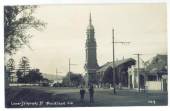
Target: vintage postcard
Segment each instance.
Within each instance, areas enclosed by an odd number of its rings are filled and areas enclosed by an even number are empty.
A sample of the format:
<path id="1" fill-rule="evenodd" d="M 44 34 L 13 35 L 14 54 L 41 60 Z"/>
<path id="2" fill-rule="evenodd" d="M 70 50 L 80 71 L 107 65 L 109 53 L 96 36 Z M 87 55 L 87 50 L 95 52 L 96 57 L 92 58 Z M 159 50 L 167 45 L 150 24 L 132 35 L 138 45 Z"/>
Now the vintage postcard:
<path id="1" fill-rule="evenodd" d="M 4 62 L 5 72 L 5 108 L 21 108 L 44 107 L 100 107 L 129 106 L 168 106 L 168 86 L 167 41 L 167 10 L 166 3 L 114 3 L 112 4 L 80 4 L 68 5 L 64 4 L 42 5 L 4 5 L 4 50 L 5 58 Z"/>

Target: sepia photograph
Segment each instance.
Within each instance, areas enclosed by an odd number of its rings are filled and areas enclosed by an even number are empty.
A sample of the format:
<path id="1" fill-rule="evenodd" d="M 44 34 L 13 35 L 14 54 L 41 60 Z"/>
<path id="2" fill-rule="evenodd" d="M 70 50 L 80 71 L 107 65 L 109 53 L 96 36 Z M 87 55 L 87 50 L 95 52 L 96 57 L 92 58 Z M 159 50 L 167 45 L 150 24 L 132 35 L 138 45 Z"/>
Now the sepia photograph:
<path id="1" fill-rule="evenodd" d="M 5 108 L 16 108 L 71 107 L 106 107 L 129 106 L 168 106 L 168 48 L 167 25 L 167 3 L 113 3 L 111 4 L 72 4 L 26 5 L 4 5 L 4 56 Z"/>

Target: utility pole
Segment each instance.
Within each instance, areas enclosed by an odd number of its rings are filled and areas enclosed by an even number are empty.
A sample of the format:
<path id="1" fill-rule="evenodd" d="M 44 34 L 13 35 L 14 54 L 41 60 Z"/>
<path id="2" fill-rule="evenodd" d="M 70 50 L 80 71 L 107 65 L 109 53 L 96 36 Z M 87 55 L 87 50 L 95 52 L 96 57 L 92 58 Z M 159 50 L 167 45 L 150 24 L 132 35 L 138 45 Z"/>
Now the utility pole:
<path id="1" fill-rule="evenodd" d="M 69 87 L 71 82 L 70 76 L 70 72 L 71 74 L 70 69 L 70 57 L 69 59 L 69 71 L 68 75 L 69 79 Z"/>
<path id="2" fill-rule="evenodd" d="M 62 73 L 63 72 L 58 72 L 57 67 L 56 70 L 56 80 L 57 82 L 57 77 L 58 73 Z"/>
<path id="3" fill-rule="evenodd" d="M 143 55 L 138 53 L 133 55 L 137 55 L 137 57 L 138 61 L 137 59 L 138 63 L 137 71 L 138 73 L 138 90 L 140 93 L 140 70 L 139 72 L 140 68 L 140 62 L 139 64 L 140 60 L 139 62 L 140 55 Z"/>
<path id="4" fill-rule="evenodd" d="M 69 57 L 69 74 L 68 72 L 69 80 L 69 86 L 71 82 L 71 75 L 70 77 L 71 73 L 71 65 L 78 65 L 76 64 L 71 64 L 71 61 Z"/>
<path id="5" fill-rule="evenodd" d="M 114 47 L 115 49 L 114 44 L 117 43 L 126 44 L 124 43 L 129 44 L 131 42 L 115 42 L 114 37 L 114 29 L 112 29 L 112 38 L 113 42 L 112 40 L 113 44 L 113 82 L 114 94 L 116 94 L 116 86 L 115 79 L 116 75 L 115 66 L 115 50 Z"/>

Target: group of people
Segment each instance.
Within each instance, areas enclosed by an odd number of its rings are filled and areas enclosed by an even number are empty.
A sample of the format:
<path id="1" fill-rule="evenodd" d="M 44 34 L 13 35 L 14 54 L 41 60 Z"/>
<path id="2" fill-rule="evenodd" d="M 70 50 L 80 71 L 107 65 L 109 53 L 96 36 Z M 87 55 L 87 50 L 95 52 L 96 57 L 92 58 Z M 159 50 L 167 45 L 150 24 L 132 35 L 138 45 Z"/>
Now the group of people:
<path id="1" fill-rule="evenodd" d="M 89 93 L 90 103 L 94 103 L 94 90 L 93 85 L 90 85 L 88 89 Z M 85 88 L 82 86 L 81 85 L 80 92 L 80 99 L 82 103 L 84 101 L 84 97 L 86 92 Z"/>

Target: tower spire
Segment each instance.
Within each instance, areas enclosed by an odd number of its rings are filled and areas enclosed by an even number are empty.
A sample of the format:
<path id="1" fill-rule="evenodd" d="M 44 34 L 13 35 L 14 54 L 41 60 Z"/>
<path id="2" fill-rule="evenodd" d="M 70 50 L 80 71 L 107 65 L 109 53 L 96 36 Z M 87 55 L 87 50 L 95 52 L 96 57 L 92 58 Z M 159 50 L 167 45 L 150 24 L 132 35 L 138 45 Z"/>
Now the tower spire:
<path id="1" fill-rule="evenodd" d="M 89 22 L 90 26 L 92 24 L 91 13 L 90 11 Z"/>

